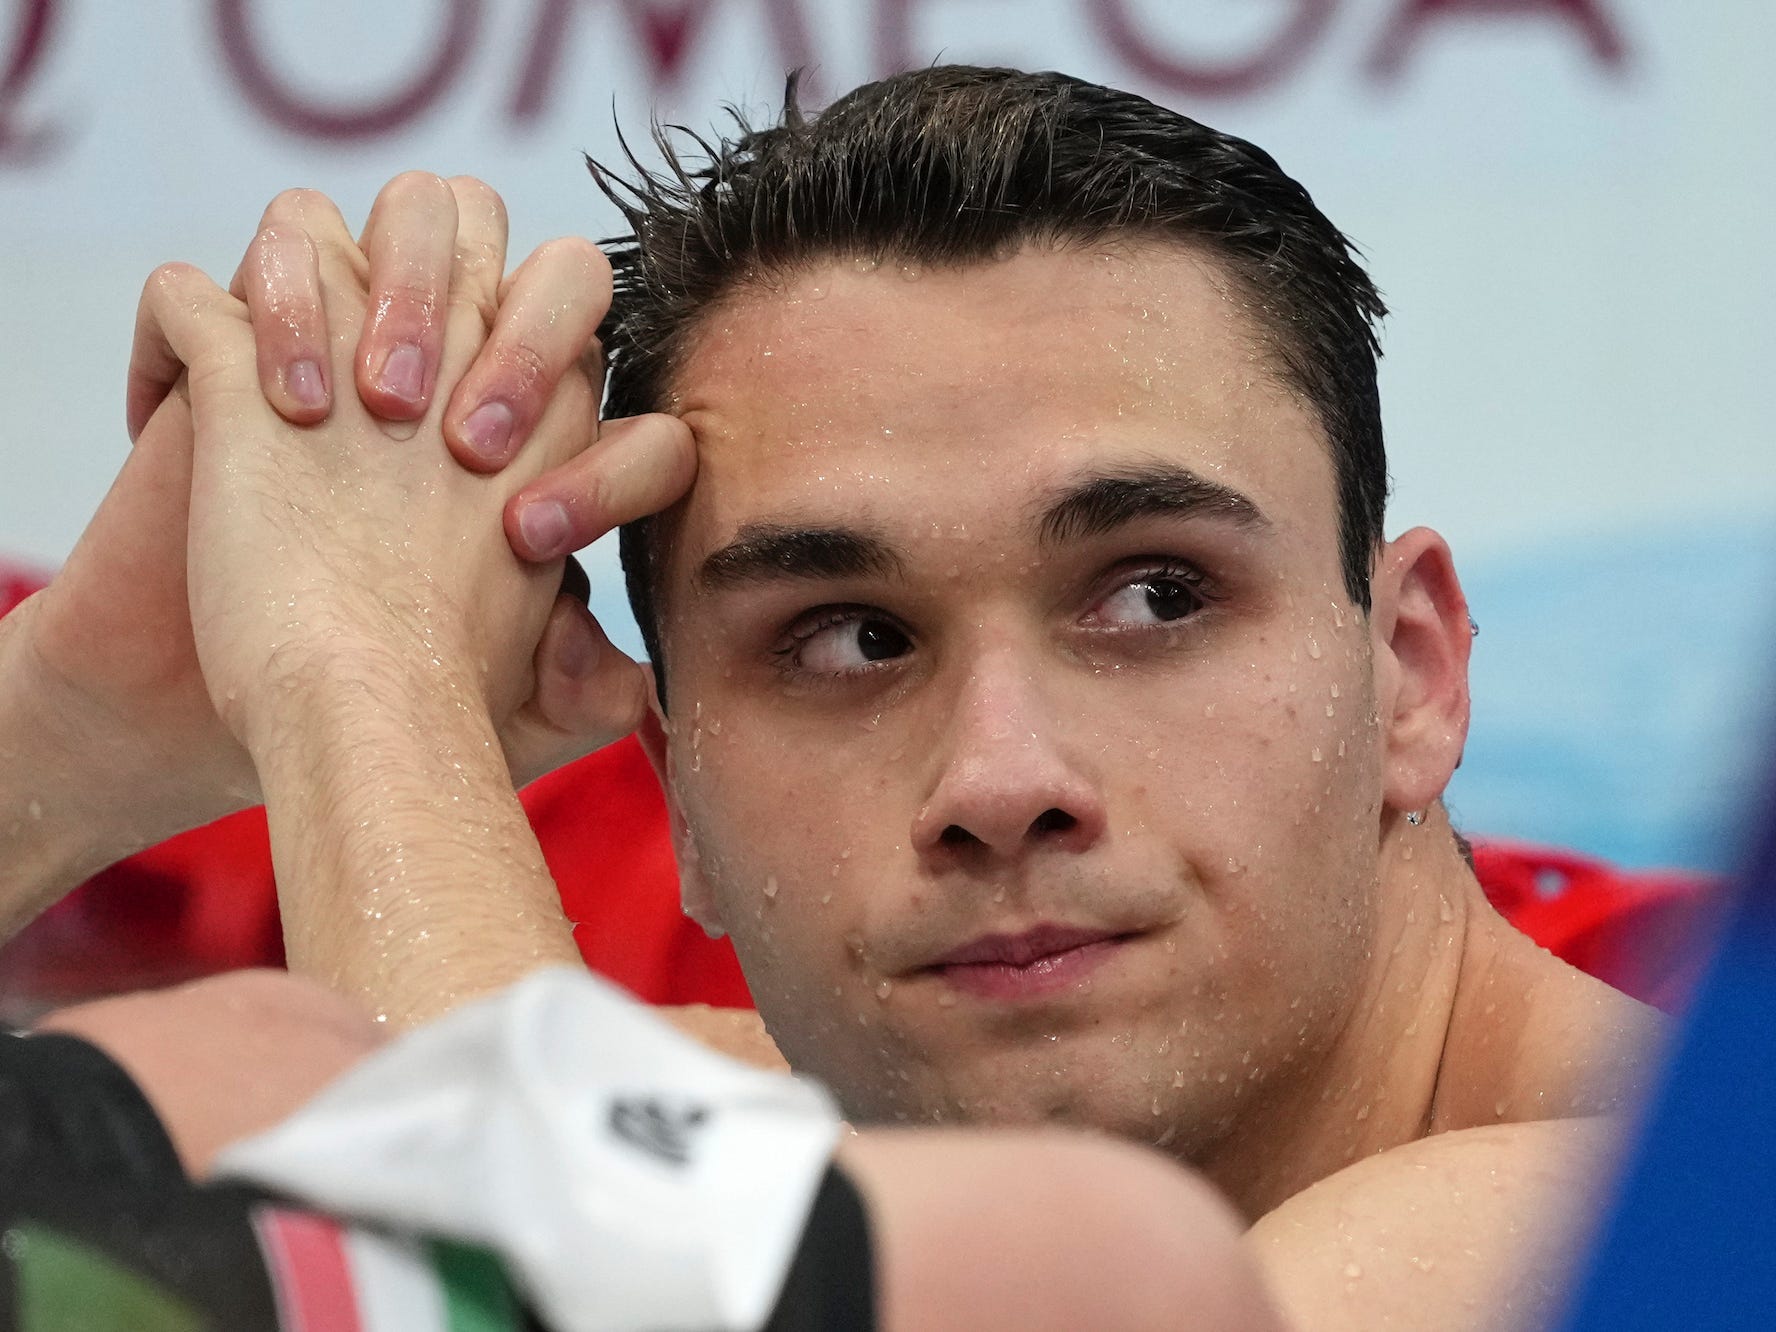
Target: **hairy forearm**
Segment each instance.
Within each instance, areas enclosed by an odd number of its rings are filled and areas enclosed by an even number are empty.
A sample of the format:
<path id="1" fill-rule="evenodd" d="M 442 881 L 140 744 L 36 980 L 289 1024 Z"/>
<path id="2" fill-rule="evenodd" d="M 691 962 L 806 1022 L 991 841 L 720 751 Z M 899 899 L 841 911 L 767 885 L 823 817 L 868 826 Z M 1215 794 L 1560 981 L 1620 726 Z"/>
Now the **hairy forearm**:
<path id="1" fill-rule="evenodd" d="M 398 1026 L 424 1021 L 467 999 L 509 983 L 538 966 L 578 959 L 553 881 L 516 795 L 492 724 L 469 682 L 428 655 L 399 660 L 387 647 L 349 647 L 311 656 L 276 687 L 276 713 L 248 738 L 266 798 L 290 966 L 368 1004 L 380 1018 Z"/>

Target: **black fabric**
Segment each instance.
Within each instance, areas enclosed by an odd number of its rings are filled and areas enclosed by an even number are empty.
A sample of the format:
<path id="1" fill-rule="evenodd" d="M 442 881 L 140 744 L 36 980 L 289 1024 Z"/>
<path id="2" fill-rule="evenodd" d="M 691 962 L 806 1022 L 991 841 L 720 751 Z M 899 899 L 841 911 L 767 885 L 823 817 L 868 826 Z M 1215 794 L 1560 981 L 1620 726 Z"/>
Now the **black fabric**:
<path id="1" fill-rule="evenodd" d="M 762 1332 L 876 1332 L 877 1320 L 872 1242 L 866 1206 L 852 1181 L 836 1165 L 827 1168 L 777 1306 Z"/>
<path id="2" fill-rule="evenodd" d="M 195 1188 L 185 1174 L 169 1136 L 145 1097 L 124 1069 L 97 1047 L 70 1035 L 0 1038 L 0 1227 L 4 1227 L 4 1260 L 0 1260 L 0 1329 L 21 1326 L 23 1288 L 45 1245 L 78 1252 L 94 1270 L 119 1271 L 202 1314 L 210 1327 L 256 1332 L 279 1332 L 272 1292 L 248 1215 L 261 1196 L 240 1186 Z M 58 1332 L 112 1324 L 116 1311 L 39 1297 L 29 1332 Z"/>
<path id="3" fill-rule="evenodd" d="M 0 1038 L 0 1186 L 51 1156 L 75 1174 L 145 1187 L 178 1185 L 186 1178 L 173 1144 L 149 1102 L 125 1070 L 99 1048 L 76 1037 L 59 1034 L 23 1036 L 8 1033 Z"/>

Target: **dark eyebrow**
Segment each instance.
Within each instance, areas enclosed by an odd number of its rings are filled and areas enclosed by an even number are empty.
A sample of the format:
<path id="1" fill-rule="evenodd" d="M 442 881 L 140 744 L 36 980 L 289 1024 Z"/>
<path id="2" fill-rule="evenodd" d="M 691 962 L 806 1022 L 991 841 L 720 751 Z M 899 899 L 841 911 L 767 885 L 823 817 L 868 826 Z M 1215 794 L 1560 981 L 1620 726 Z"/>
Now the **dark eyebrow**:
<path id="1" fill-rule="evenodd" d="M 1255 502 L 1240 492 L 1177 465 L 1158 463 L 1090 474 L 1066 488 L 1042 510 L 1038 531 L 1043 545 L 1054 545 L 1100 535 L 1142 518 L 1164 515 L 1213 518 L 1243 527 L 1267 527 L 1270 523 Z"/>
<path id="2" fill-rule="evenodd" d="M 768 523 L 743 524 L 735 538 L 703 560 L 693 582 L 704 591 L 724 590 L 745 584 L 789 580 L 815 580 L 867 576 L 897 576 L 904 570 L 900 555 L 885 541 L 872 535 L 846 528 L 804 528 Z"/>

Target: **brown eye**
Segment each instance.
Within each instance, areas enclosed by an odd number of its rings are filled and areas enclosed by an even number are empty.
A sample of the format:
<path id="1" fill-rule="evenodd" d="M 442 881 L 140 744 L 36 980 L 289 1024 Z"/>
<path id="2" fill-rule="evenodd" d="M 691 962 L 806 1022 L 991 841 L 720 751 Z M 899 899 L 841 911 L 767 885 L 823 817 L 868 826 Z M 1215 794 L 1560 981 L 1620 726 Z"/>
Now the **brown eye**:
<path id="1" fill-rule="evenodd" d="M 795 645 L 790 655 L 795 668 L 812 675 L 838 676 L 865 670 L 876 664 L 897 659 L 912 650 L 911 640 L 903 630 L 885 617 L 857 612 L 839 612 L 813 625 L 808 631 L 795 633 Z"/>
<path id="2" fill-rule="evenodd" d="M 1124 581 L 1094 607 L 1086 618 L 1093 626 L 1114 629 L 1152 628 L 1184 620 L 1203 608 L 1207 599 L 1194 577 L 1177 570 L 1160 569 L 1141 573 Z"/>
<path id="3" fill-rule="evenodd" d="M 1193 590 L 1180 580 L 1169 577 L 1150 578 L 1144 583 L 1147 607 L 1158 621 L 1167 622 L 1180 619 L 1198 609 L 1202 601 Z"/>
<path id="4" fill-rule="evenodd" d="M 903 654 L 910 646 L 906 636 L 892 625 L 879 621 L 864 621 L 858 625 L 856 639 L 857 648 L 864 659 L 871 662 L 891 659 Z"/>

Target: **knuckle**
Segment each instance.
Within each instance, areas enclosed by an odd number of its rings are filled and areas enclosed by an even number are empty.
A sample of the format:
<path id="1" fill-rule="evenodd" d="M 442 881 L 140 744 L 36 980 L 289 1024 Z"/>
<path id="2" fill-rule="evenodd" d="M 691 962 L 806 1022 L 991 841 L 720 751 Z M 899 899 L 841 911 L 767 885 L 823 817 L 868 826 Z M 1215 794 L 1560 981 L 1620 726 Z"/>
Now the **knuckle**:
<path id="1" fill-rule="evenodd" d="M 193 265 L 181 260 L 160 264 L 150 274 L 144 285 L 144 297 L 168 294 L 189 281 L 196 271 Z"/>
<path id="2" fill-rule="evenodd" d="M 502 346 L 497 353 L 497 361 L 502 374 L 527 393 L 537 390 L 550 378 L 553 368 L 548 359 L 536 348 L 527 342 L 519 340 Z"/>
<path id="3" fill-rule="evenodd" d="M 538 249 L 538 255 L 546 257 L 549 261 L 577 271 L 584 278 L 596 283 L 609 283 L 611 276 L 611 267 L 608 259 L 600 248 L 589 240 L 578 237 L 559 237 L 544 242 Z"/>
<path id="4" fill-rule="evenodd" d="M 502 196 L 485 182 L 475 177 L 462 175 L 452 177 L 443 183 L 454 196 L 460 209 L 473 210 L 478 214 L 491 218 L 503 226 L 506 219 L 506 208 Z"/>
<path id="5" fill-rule="evenodd" d="M 590 461 L 572 476 L 568 493 L 563 497 L 568 511 L 582 531 L 588 528 L 601 529 L 608 524 L 607 516 L 611 513 L 615 496 L 611 480 L 597 463 L 597 454 L 581 455 Z"/>
<path id="6" fill-rule="evenodd" d="M 409 170 L 397 174 L 383 187 L 382 196 L 391 201 L 404 201 L 410 198 L 426 201 L 448 201 L 452 195 L 450 188 L 443 179 L 434 173 L 418 170 Z"/>
<path id="7" fill-rule="evenodd" d="M 267 227 L 282 224 L 303 228 L 310 220 L 332 208 L 331 200 L 322 192 L 313 188 L 297 187 L 282 191 L 274 197 L 265 211 L 263 225 Z"/>
<path id="8" fill-rule="evenodd" d="M 430 274 L 409 271 L 392 274 L 379 274 L 377 280 L 378 306 L 399 306 L 418 313 L 424 319 L 429 321 L 438 307 L 438 283 Z"/>

